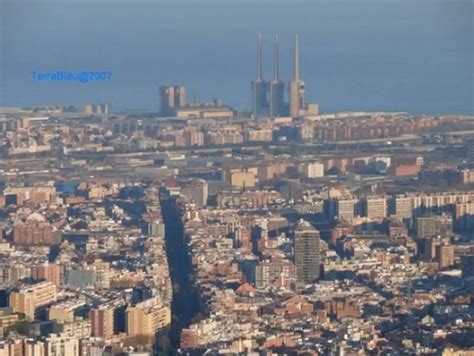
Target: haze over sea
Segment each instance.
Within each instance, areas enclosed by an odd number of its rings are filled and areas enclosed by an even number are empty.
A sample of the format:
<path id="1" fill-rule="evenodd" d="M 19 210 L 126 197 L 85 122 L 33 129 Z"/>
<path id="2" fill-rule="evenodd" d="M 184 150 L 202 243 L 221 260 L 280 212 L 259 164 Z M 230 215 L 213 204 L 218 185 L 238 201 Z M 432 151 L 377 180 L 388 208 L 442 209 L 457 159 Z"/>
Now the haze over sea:
<path id="1" fill-rule="evenodd" d="M 189 103 L 195 90 L 201 102 L 217 97 L 240 110 L 250 109 L 250 82 L 255 76 L 256 33 L 262 33 L 264 42 L 264 77 L 270 79 L 273 70 L 272 55 L 274 33 L 279 33 L 281 75 L 285 82 L 292 76 L 292 37 L 298 33 L 300 38 L 302 76 L 306 83 L 307 101 L 320 103 L 322 112 L 353 110 L 376 111 L 407 111 L 414 114 L 441 114 L 445 113 L 474 114 L 474 0 L 143 0 L 0 0 L 0 106 L 20 106 L 111 102 L 112 110 L 158 111 L 158 85 L 169 83 L 186 85 Z M 31 71 L 112 71 L 112 80 L 86 83 L 33 81 Z"/>

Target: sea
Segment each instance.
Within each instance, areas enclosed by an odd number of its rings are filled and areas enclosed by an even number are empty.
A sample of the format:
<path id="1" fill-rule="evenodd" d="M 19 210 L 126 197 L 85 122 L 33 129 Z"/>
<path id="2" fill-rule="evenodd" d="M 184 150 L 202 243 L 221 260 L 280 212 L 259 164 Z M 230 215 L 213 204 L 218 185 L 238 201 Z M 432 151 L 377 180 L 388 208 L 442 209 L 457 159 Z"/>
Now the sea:
<path id="1" fill-rule="evenodd" d="M 474 1 L 470 0 L 0 0 L 0 106 L 77 105 L 109 103 L 114 112 L 156 112 L 159 108 L 159 85 L 177 84 L 186 86 L 188 103 L 204 103 L 216 98 L 240 111 L 249 110 L 251 105 L 251 81 L 255 78 L 257 34 L 261 34 L 263 41 L 263 77 L 269 80 L 273 74 L 273 37 L 278 33 L 280 44 L 280 76 L 286 83 L 293 77 L 293 36 L 298 35 L 300 44 L 301 74 L 306 86 L 306 101 L 319 103 L 322 113 L 342 111 L 400 111 L 418 115 L 465 114 L 474 116 Z M 86 82 L 34 80 L 32 72 L 54 72 L 111 71 L 110 79 Z"/>

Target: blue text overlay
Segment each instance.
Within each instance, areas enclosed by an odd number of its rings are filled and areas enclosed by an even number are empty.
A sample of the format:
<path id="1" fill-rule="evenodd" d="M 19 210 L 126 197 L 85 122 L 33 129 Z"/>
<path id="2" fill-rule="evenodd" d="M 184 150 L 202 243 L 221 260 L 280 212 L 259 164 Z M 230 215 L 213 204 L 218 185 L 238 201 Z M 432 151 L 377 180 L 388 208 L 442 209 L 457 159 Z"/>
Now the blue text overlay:
<path id="1" fill-rule="evenodd" d="M 58 71 L 54 72 L 32 72 L 33 78 L 34 80 L 45 81 L 77 81 L 82 83 L 86 83 L 92 81 L 102 81 L 111 79 L 112 72 L 89 72 L 85 71 L 77 72 L 73 72 Z"/>

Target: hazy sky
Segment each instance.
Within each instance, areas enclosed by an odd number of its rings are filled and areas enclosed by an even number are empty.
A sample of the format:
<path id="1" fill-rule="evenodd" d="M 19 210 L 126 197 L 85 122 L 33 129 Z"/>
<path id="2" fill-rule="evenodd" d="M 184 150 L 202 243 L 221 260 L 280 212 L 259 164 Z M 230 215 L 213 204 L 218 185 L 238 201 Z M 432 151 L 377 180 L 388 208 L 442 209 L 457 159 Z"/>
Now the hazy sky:
<path id="1" fill-rule="evenodd" d="M 250 107 L 250 82 L 255 75 L 255 42 L 257 33 L 262 33 L 264 41 L 264 74 L 268 79 L 272 72 L 272 50 L 274 33 L 280 35 L 281 75 L 285 81 L 290 80 L 292 62 L 291 53 L 293 35 L 299 33 L 303 75 L 307 90 L 307 100 L 319 102 L 323 111 L 352 110 L 391 110 L 418 113 L 474 113 L 474 0 L 300 0 L 168 0 L 93 0 L 0 0 L 0 105 L 80 104 L 110 101 L 115 109 L 132 109 L 157 110 L 158 86 L 165 83 L 178 83 L 187 86 L 189 102 L 195 90 L 202 101 L 218 97 L 225 102 L 243 108 Z M 113 71 L 111 81 L 86 83 L 33 81 L 31 71 Z"/>

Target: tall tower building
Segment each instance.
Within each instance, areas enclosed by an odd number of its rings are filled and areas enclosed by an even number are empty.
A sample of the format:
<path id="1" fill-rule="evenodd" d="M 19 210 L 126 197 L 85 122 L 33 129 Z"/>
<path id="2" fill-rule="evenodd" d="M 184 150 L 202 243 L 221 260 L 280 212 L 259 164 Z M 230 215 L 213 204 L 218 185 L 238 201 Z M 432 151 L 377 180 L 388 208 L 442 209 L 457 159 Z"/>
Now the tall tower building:
<path id="1" fill-rule="evenodd" d="M 296 117 L 300 115 L 300 110 L 304 108 L 304 98 L 305 86 L 304 81 L 300 79 L 300 68 L 299 49 L 298 36 L 296 36 L 294 46 L 294 76 L 293 80 L 289 82 L 289 99 L 290 117 Z"/>
<path id="2" fill-rule="evenodd" d="M 183 86 L 175 86 L 174 89 L 174 97 L 175 107 L 178 108 L 186 106 L 186 100 L 185 91 L 185 87 Z"/>
<path id="3" fill-rule="evenodd" d="M 164 85 L 160 87 L 160 114 L 163 116 L 170 116 L 174 115 L 177 108 L 183 107 L 186 105 L 185 94 L 185 86 L 168 85 Z"/>
<path id="4" fill-rule="evenodd" d="M 174 91 L 174 87 L 172 86 L 160 86 L 160 114 L 164 116 L 168 116 L 170 115 L 172 110 L 175 106 L 174 102 L 175 96 Z"/>
<path id="5" fill-rule="evenodd" d="M 285 107 L 284 102 L 284 91 L 285 87 L 284 83 L 280 80 L 279 73 L 279 50 L 278 35 L 275 36 L 274 59 L 274 73 L 273 80 L 269 82 L 270 113 L 270 117 L 276 117 L 284 115 L 284 111 Z"/>
<path id="6" fill-rule="evenodd" d="M 254 115 L 263 115 L 268 114 L 269 109 L 268 88 L 268 82 L 262 79 L 262 41 L 261 36 L 259 33 L 257 44 L 257 58 L 256 79 L 252 83 L 252 106 Z"/>
<path id="7" fill-rule="evenodd" d="M 320 234 L 308 221 L 300 220 L 296 226 L 294 238 L 294 253 L 295 263 L 297 270 L 297 278 L 299 282 L 309 283 L 313 282 L 319 278 L 321 260 L 320 255 Z"/>

